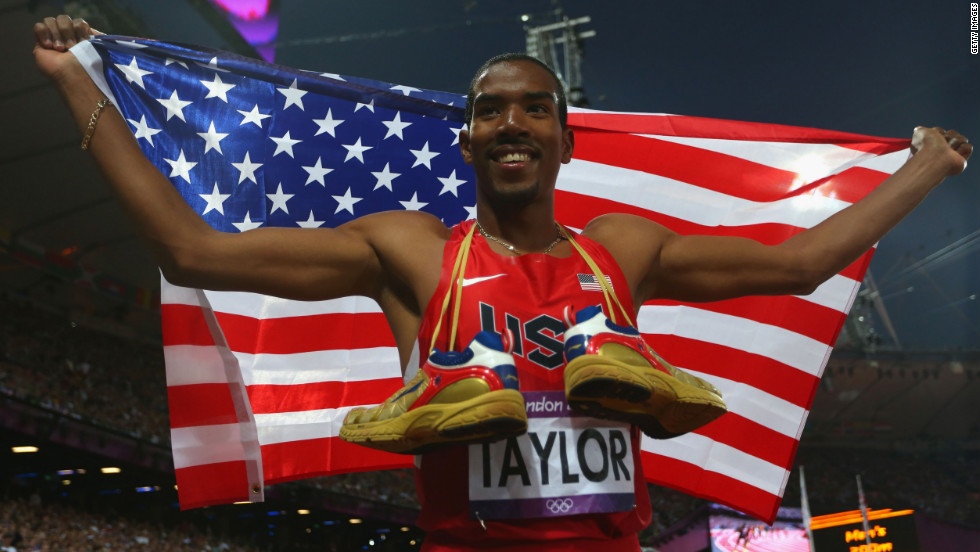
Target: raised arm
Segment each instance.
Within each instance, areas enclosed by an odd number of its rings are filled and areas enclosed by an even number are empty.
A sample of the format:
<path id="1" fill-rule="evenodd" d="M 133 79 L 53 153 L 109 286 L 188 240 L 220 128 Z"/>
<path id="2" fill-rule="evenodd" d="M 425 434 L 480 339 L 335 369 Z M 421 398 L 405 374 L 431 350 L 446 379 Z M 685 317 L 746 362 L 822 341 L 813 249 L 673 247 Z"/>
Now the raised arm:
<path id="1" fill-rule="evenodd" d="M 778 245 L 767 246 L 745 238 L 678 235 L 646 219 L 616 215 L 599 218 L 586 229 L 608 247 L 623 267 L 638 305 L 643 301 L 658 298 L 691 301 L 712 301 L 748 295 L 807 294 L 858 258 L 909 213 L 945 178 L 963 172 L 973 147 L 960 133 L 935 128 L 917 127 L 912 142 L 913 156 L 909 161 L 862 200 Z"/>
<path id="2" fill-rule="evenodd" d="M 185 202 L 166 177 L 145 158 L 120 113 L 110 106 L 103 109 L 88 148 L 113 192 L 147 242 L 168 280 L 176 284 L 211 289 L 252 291 L 294 299 L 322 299 L 361 294 L 382 301 L 399 294 L 402 304 L 418 303 L 435 281 L 420 276 L 419 258 L 440 257 L 446 229 L 436 218 L 420 213 L 395 212 L 363 217 L 336 229 L 287 229 L 263 228 L 239 234 L 214 231 Z M 84 134 L 97 103 L 105 98 L 67 48 L 94 33 L 85 22 L 61 16 L 36 24 L 34 53 L 38 67 L 56 86 Z"/>

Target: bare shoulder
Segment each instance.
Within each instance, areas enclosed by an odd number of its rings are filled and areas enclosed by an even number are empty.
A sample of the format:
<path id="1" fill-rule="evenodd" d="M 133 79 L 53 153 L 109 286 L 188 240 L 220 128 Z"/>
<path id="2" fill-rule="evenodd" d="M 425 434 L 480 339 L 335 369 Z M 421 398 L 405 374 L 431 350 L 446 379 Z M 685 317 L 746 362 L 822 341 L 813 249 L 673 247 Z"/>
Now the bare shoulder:
<path id="1" fill-rule="evenodd" d="M 647 296 L 654 279 L 664 245 L 677 235 L 666 227 L 648 219 L 635 215 L 619 213 L 613 213 L 600 216 L 589 222 L 583 230 L 583 235 L 597 242 L 607 249 L 621 269 L 631 289 L 635 304 L 640 304 Z"/>
<path id="2" fill-rule="evenodd" d="M 343 231 L 359 235 L 376 247 L 401 243 L 407 241 L 422 245 L 430 242 L 437 243 L 441 246 L 449 239 L 450 231 L 441 220 L 431 214 L 419 211 L 386 211 L 360 217 L 339 227 Z"/>
<path id="3" fill-rule="evenodd" d="M 423 307 L 438 283 L 441 270 L 443 251 L 452 231 L 439 219 L 431 214 L 415 211 L 388 211 L 360 217 L 340 227 L 342 231 L 354 234 L 372 249 L 379 263 L 380 273 L 383 277 L 378 283 L 388 290 L 410 290 L 417 302 L 416 308 Z"/>
<path id="4" fill-rule="evenodd" d="M 356 235 L 372 248 L 382 266 L 383 271 L 397 278 L 421 279 L 430 280 L 429 272 L 437 271 L 441 263 L 442 252 L 451 232 L 440 219 L 430 214 L 417 211 L 387 211 L 361 217 L 342 226 L 339 229 Z"/>
<path id="5" fill-rule="evenodd" d="M 583 235 L 598 242 L 615 255 L 617 251 L 632 251 L 639 247 L 646 248 L 657 245 L 675 235 L 672 231 L 661 225 L 648 219 L 635 215 L 620 213 L 611 213 L 597 217 L 588 223 L 583 230 Z"/>

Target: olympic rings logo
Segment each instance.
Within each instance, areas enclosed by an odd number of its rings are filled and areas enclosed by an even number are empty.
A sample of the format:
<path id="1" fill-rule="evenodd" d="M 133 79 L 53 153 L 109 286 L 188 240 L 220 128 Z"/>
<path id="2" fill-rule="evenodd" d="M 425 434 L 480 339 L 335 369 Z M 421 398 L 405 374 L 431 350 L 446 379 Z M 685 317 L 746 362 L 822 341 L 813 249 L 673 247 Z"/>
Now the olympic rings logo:
<path id="1" fill-rule="evenodd" d="M 546 501 L 546 508 L 554 514 L 567 513 L 570 511 L 574 504 L 573 500 L 570 498 L 562 498 L 558 499 L 550 499 Z"/>

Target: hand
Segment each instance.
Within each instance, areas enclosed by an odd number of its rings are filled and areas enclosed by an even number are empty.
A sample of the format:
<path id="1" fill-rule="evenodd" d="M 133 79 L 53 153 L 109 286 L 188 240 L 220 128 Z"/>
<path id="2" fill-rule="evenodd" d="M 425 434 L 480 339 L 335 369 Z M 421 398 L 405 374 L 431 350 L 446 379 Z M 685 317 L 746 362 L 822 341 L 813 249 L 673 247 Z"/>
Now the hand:
<path id="1" fill-rule="evenodd" d="M 957 175 L 965 170 L 969 158 L 973 151 L 973 147 L 965 136 L 954 130 L 945 130 L 940 127 L 920 127 L 915 128 L 912 140 L 911 152 L 913 156 L 923 152 L 931 151 L 935 155 L 940 156 L 948 165 L 947 176 Z"/>
<path id="2" fill-rule="evenodd" d="M 72 20 L 68 15 L 60 15 L 56 17 L 48 17 L 34 25 L 35 45 L 33 51 L 37 65 L 43 74 L 52 79 L 58 79 L 65 72 L 76 66 L 81 69 L 74 56 L 67 54 L 67 50 L 76 44 L 94 35 L 104 34 L 93 29 L 82 19 Z"/>

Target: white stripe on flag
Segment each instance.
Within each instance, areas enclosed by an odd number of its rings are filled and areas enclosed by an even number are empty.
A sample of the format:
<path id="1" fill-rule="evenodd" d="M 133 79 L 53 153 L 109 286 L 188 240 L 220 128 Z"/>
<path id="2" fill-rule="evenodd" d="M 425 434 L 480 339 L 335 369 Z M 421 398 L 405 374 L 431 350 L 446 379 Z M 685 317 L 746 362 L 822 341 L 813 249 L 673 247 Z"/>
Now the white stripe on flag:
<path id="1" fill-rule="evenodd" d="M 327 409 L 271 414 L 259 414 L 255 415 L 259 441 L 261 445 L 266 445 L 305 440 L 337 437 L 343 421 L 347 414 L 353 407 L 342 407 L 335 409 Z"/>
<path id="2" fill-rule="evenodd" d="M 639 136 L 676 143 L 720 153 L 778 169 L 796 173 L 801 176 L 800 187 L 834 174 L 838 174 L 853 166 L 862 165 L 876 155 L 832 144 L 812 144 L 762 141 L 739 141 L 735 140 L 655 135 L 639 135 Z"/>
<path id="3" fill-rule="evenodd" d="M 168 345 L 163 348 L 165 361 L 167 381 L 169 387 L 185 385 L 214 383 L 227 384 L 228 380 L 223 360 L 217 348 L 212 345 L 203 346 L 199 345 Z"/>
<path id="4" fill-rule="evenodd" d="M 360 296 L 355 296 L 323 301 L 295 301 L 252 293 L 204 291 L 215 311 L 261 319 L 285 318 L 334 313 L 380 313 L 381 309 L 377 303 L 371 299 Z"/>
<path id="5" fill-rule="evenodd" d="M 898 170 L 908 159 L 910 154 L 910 149 L 904 149 L 892 153 L 878 156 L 871 159 L 859 165 L 865 168 L 891 174 Z"/>
<path id="6" fill-rule="evenodd" d="M 199 290 L 192 288 L 181 287 L 170 283 L 161 273 L 161 300 L 163 304 L 177 304 L 193 306 L 202 306 L 198 296 Z"/>
<path id="7" fill-rule="evenodd" d="M 171 429 L 174 465 L 176 469 L 221 462 L 245 461 L 245 453 L 241 442 L 245 439 L 242 430 L 242 423 L 225 424 Z"/>
<path id="8" fill-rule="evenodd" d="M 334 381 L 367 381 L 381 379 L 402 378 L 397 351 L 394 347 L 342 350 L 327 350 L 288 354 L 261 354 L 235 353 L 243 372 L 243 377 L 246 385 L 295 385 Z"/>
<path id="9" fill-rule="evenodd" d="M 688 306 L 660 306 L 644 305 L 640 310 L 638 318 L 639 329 L 642 333 L 673 335 L 720 345 L 767 357 L 810 374 L 816 375 L 830 351 L 830 347 L 813 339 L 779 327 L 729 315 L 712 312 Z"/>
<path id="10" fill-rule="evenodd" d="M 822 306 L 836 310 L 842 313 L 846 313 L 850 308 L 854 294 L 861 283 L 848 277 L 837 274 L 832 277 L 819 286 L 813 293 L 805 296 L 797 296 L 797 297 Z"/>
<path id="11" fill-rule="evenodd" d="M 758 389 L 750 385 L 677 366 L 684 371 L 708 381 L 721 391 L 729 412 L 736 414 L 794 439 L 798 437 L 801 421 L 806 414 L 806 410 L 789 402 Z"/>
<path id="12" fill-rule="evenodd" d="M 779 223 L 807 229 L 851 204 L 816 194 L 806 194 L 771 202 L 757 202 L 738 198 L 675 180 L 619 167 L 573 159 L 568 168 L 561 172 L 558 179 L 558 189 L 623 203 L 627 202 L 637 207 L 707 226 L 736 226 L 766 223 Z"/>
<path id="13" fill-rule="evenodd" d="M 689 433 L 669 440 L 655 440 L 644 436 L 641 446 L 642 450 L 653 454 L 666 456 L 701 467 L 708 471 L 724 475 L 774 495 L 781 495 L 782 483 L 786 479 L 787 470 L 734 448 L 694 433 Z"/>

